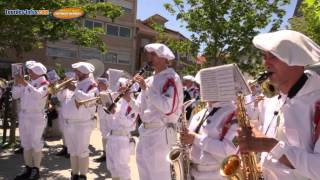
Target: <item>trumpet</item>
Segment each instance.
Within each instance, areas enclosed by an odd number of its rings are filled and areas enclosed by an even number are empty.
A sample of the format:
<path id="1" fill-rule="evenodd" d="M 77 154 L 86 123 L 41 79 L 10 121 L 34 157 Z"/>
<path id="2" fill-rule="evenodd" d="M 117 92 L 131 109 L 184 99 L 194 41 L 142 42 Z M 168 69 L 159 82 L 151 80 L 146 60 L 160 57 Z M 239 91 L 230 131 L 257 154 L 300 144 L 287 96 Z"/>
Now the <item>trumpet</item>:
<path id="1" fill-rule="evenodd" d="M 106 113 L 110 114 L 112 110 L 113 109 L 115 108 L 116 104 L 130 89 L 135 82 L 132 78 L 127 85 L 126 89 L 117 96 L 111 104 L 107 107 L 105 107 L 103 108 Z M 147 64 L 136 74 L 141 75 L 149 68 L 149 65 Z"/>
<path id="2" fill-rule="evenodd" d="M 102 104 L 101 97 L 99 96 L 95 97 L 85 100 L 79 101 L 78 102 L 75 98 L 75 104 L 78 110 L 81 106 L 90 107 L 98 104 Z"/>
<path id="3" fill-rule="evenodd" d="M 65 89 L 66 89 L 69 84 L 74 82 L 75 79 L 71 78 L 66 80 L 65 80 L 60 83 L 50 84 L 49 87 L 49 93 L 52 94 L 56 94 L 56 93 Z"/>
<path id="4" fill-rule="evenodd" d="M 75 104 L 78 110 L 81 106 L 90 107 L 100 105 L 107 106 L 111 104 L 112 104 L 112 96 L 114 96 L 114 94 L 113 93 L 105 92 L 99 92 L 101 93 L 97 96 L 89 99 L 79 101 L 75 99 Z"/>
<path id="5" fill-rule="evenodd" d="M 15 79 L 12 80 L 6 81 L 5 80 L 5 84 L 8 86 L 12 86 L 15 82 Z M 25 80 L 29 81 L 30 80 L 30 76 L 29 75 L 25 75 L 23 76 Z"/>

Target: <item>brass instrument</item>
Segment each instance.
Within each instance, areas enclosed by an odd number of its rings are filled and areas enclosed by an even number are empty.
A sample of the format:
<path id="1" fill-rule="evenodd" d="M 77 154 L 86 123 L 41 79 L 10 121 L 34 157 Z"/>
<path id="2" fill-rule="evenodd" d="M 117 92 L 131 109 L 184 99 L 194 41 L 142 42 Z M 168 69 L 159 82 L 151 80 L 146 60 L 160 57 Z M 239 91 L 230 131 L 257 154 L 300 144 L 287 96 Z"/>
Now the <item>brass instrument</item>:
<path id="1" fill-rule="evenodd" d="M 56 93 L 65 89 L 66 89 L 69 84 L 74 82 L 76 80 L 72 78 L 69 79 L 67 79 L 59 83 L 51 84 L 50 83 L 49 88 L 48 90 L 50 94 L 56 94 Z"/>
<path id="2" fill-rule="evenodd" d="M 112 96 L 114 96 L 114 93 L 104 92 L 99 92 L 101 93 L 97 96 L 86 100 L 78 101 L 75 98 L 75 104 L 78 110 L 81 106 L 90 107 L 98 105 L 108 106 L 108 105 L 112 104 Z"/>
<path id="3" fill-rule="evenodd" d="M 99 96 L 95 97 L 89 99 L 80 101 L 75 100 L 75 104 L 78 110 L 80 107 L 81 106 L 83 106 L 88 107 L 93 106 L 98 104 L 102 104 L 101 97 Z"/>
<path id="4" fill-rule="evenodd" d="M 279 93 L 277 87 L 270 81 L 269 77 L 272 73 L 273 72 L 268 72 L 267 71 L 260 73 L 260 74 L 256 80 L 254 82 L 258 83 L 260 85 L 262 94 L 267 97 L 270 98 L 278 94 Z"/>
<path id="5" fill-rule="evenodd" d="M 237 155 L 232 155 L 227 157 L 223 162 L 220 168 L 220 172 L 222 176 L 226 176 L 228 179 L 233 180 L 262 180 L 264 179 L 262 175 L 261 169 L 258 167 L 256 159 L 256 154 L 253 152 L 240 152 L 240 157 Z M 248 137 L 252 136 L 252 133 L 250 124 L 250 120 L 246 112 L 244 100 L 244 96 L 241 92 L 237 96 L 237 111 L 236 109 L 237 114 L 238 124 L 240 128 L 240 134 L 246 136 L 244 137 Z"/>
<path id="6" fill-rule="evenodd" d="M 177 139 L 177 143 L 172 149 L 169 153 L 167 157 L 168 161 L 171 163 L 173 172 L 171 173 L 175 180 L 187 180 L 191 179 L 190 174 L 190 167 L 189 152 L 190 150 L 189 145 L 184 145 L 178 140 Z M 186 108 L 190 106 L 190 105 L 197 100 L 193 99 L 192 100 L 186 101 L 183 105 L 183 111 L 181 115 L 179 120 L 179 124 L 178 128 L 179 128 L 181 132 L 182 130 L 187 129 L 186 110 Z"/>

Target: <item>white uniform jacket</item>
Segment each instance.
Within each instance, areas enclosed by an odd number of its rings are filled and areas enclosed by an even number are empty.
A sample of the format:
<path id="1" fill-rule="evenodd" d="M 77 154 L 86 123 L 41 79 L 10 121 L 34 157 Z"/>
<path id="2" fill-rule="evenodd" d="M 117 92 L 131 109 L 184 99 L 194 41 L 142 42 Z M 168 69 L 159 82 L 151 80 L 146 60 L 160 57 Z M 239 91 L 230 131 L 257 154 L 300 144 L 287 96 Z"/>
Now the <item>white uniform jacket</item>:
<path id="1" fill-rule="evenodd" d="M 89 78 L 87 78 L 77 83 L 77 86 L 71 99 L 67 102 L 66 103 L 64 108 L 62 108 L 62 114 L 64 119 L 68 122 L 78 122 L 91 120 L 94 116 L 96 108 L 95 106 L 91 107 L 80 106 L 78 110 L 75 104 L 75 100 L 79 101 L 91 99 L 91 98 L 95 97 L 98 92 L 97 86 L 93 79 Z"/>
<path id="2" fill-rule="evenodd" d="M 12 97 L 15 99 L 20 99 L 20 105 L 21 111 L 26 112 L 44 112 L 48 94 L 48 87 L 49 83 L 46 80 L 44 76 L 42 76 L 37 79 L 30 82 L 28 82 L 27 86 L 13 86 L 12 93 Z"/>
<path id="3" fill-rule="evenodd" d="M 313 72 L 306 72 L 308 79 L 302 87 L 294 97 L 290 99 L 285 95 L 282 94 L 278 101 L 280 107 L 278 119 L 276 117 L 276 123 L 270 128 L 275 128 L 274 135 L 279 142 L 271 151 L 265 160 L 263 166 L 264 166 L 266 179 L 279 180 L 285 179 L 296 180 L 310 179 L 315 180 L 320 179 L 320 173 L 319 169 L 320 163 L 320 145 L 318 140 L 315 146 L 313 141 L 315 125 L 314 126 L 315 110 L 315 104 L 320 102 L 320 76 Z M 285 155 L 293 166 L 294 169 L 289 168 L 277 162 L 277 160 L 283 155 Z"/>
<path id="4" fill-rule="evenodd" d="M 206 119 L 200 128 L 199 133 L 195 138 L 192 146 L 191 153 L 192 168 L 191 173 L 196 179 L 223 179 L 219 172 L 220 165 L 221 165 L 223 160 L 229 155 L 236 153 L 236 148 L 232 141 L 234 140 L 235 136 L 237 136 L 237 123 L 235 115 L 235 106 L 230 102 L 217 102 L 211 107 L 204 109 L 199 112 L 193 117 L 189 126 L 190 131 L 194 132 L 199 125 L 202 119 L 206 117 Z M 220 108 L 212 115 L 211 115 L 213 108 Z M 206 166 L 209 168 L 206 171 Z"/>
<path id="5" fill-rule="evenodd" d="M 182 84 L 180 78 L 176 72 L 171 68 L 167 68 L 167 69 L 146 79 L 147 87 L 149 87 L 145 90 L 142 90 L 140 94 L 136 100 L 129 101 L 130 106 L 137 112 L 138 112 L 143 123 L 162 123 L 164 127 L 166 123 L 176 123 L 182 111 L 183 99 L 183 89 Z M 146 129 L 142 127 L 139 134 L 143 136 L 149 133 L 154 133 L 154 130 Z"/>

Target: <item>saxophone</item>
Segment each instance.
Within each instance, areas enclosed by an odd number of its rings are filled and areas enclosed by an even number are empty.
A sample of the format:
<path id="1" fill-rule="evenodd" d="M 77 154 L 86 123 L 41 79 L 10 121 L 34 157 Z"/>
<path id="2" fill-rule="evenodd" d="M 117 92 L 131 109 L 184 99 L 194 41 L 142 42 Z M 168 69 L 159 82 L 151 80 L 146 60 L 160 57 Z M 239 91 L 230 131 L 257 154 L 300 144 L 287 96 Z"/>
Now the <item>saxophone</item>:
<path id="1" fill-rule="evenodd" d="M 258 167 L 256 159 L 256 154 L 253 152 L 240 152 L 240 157 L 237 155 L 233 155 L 229 156 L 225 159 L 224 160 L 220 169 L 220 172 L 222 176 L 226 176 L 228 179 L 233 180 L 262 180 L 264 179 L 262 175 L 262 173 L 260 167 Z M 239 134 L 242 134 L 247 137 L 253 136 L 252 135 L 252 133 L 250 124 L 250 120 L 246 112 L 244 100 L 244 96 L 241 92 L 237 96 L 237 118 L 241 133 Z"/>
<path id="2" fill-rule="evenodd" d="M 171 164 L 171 171 L 172 179 L 177 180 L 189 180 L 191 179 L 190 174 L 190 164 L 189 155 L 190 149 L 188 145 L 183 145 L 178 139 L 176 144 L 169 153 L 167 157 L 167 159 Z M 192 103 L 196 101 L 196 99 L 191 99 L 193 100 L 186 101 L 183 105 L 183 110 L 179 120 L 178 129 L 180 132 L 184 129 L 187 129 L 186 110 L 186 108 L 190 106 Z"/>

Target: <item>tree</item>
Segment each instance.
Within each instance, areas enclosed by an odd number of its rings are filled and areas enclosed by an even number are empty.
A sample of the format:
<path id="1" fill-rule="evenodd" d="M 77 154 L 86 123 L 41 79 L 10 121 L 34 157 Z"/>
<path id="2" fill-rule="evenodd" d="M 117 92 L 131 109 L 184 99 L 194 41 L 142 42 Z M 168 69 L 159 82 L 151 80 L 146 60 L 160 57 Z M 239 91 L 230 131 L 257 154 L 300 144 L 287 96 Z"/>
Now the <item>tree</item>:
<path id="1" fill-rule="evenodd" d="M 18 0 L 2 0 L 0 7 L 1 14 L 0 15 L 0 53 L 4 54 L 6 49 L 14 49 L 17 59 L 23 59 L 22 54 L 35 48 L 42 48 L 45 42 L 50 41 L 57 41 L 63 39 L 69 38 L 73 39 L 74 44 L 84 47 L 95 47 L 104 53 L 106 50 L 106 46 L 100 38 L 100 36 L 104 34 L 104 30 L 101 28 L 90 29 L 82 26 L 81 20 L 85 17 L 95 18 L 98 13 L 112 20 L 121 15 L 122 11 L 120 7 L 110 3 L 93 3 L 89 0 L 78 0 L 74 1 L 58 0 L 43 1 L 35 0 L 22 1 Z M 79 7 L 83 9 L 85 14 L 84 17 L 70 20 L 64 20 L 58 19 L 52 16 L 52 11 L 67 7 Z M 49 10 L 51 15 L 50 16 L 36 15 L 31 16 L 27 15 L 4 15 L 5 9 L 9 10 L 22 9 L 45 10 Z"/>
<path id="2" fill-rule="evenodd" d="M 308 36 L 312 39 L 318 44 L 320 44 L 320 1 L 314 0 L 305 0 L 300 7 L 298 11 L 303 16 L 294 17 L 290 19 L 290 29 L 298 31 L 303 33 Z"/>
<path id="3" fill-rule="evenodd" d="M 208 60 L 205 66 L 211 66 L 233 62 L 238 64 L 242 70 L 246 71 L 252 74 L 256 73 L 258 64 L 261 64 L 261 58 L 257 58 L 259 54 L 257 52 L 252 46 L 251 40 L 260 30 L 271 24 L 271 31 L 278 29 L 282 23 L 282 19 L 285 14 L 284 10 L 280 8 L 281 6 L 289 3 L 289 0 L 275 0 L 271 1 L 261 0 L 246 1 L 230 0 L 173 0 L 173 4 L 164 4 L 165 8 L 179 20 L 186 22 L 187 24 L 186 28 L 190 31 L 194 33 L 191 38 L 193 42 L 205 46 L 204 55 Z"/>

